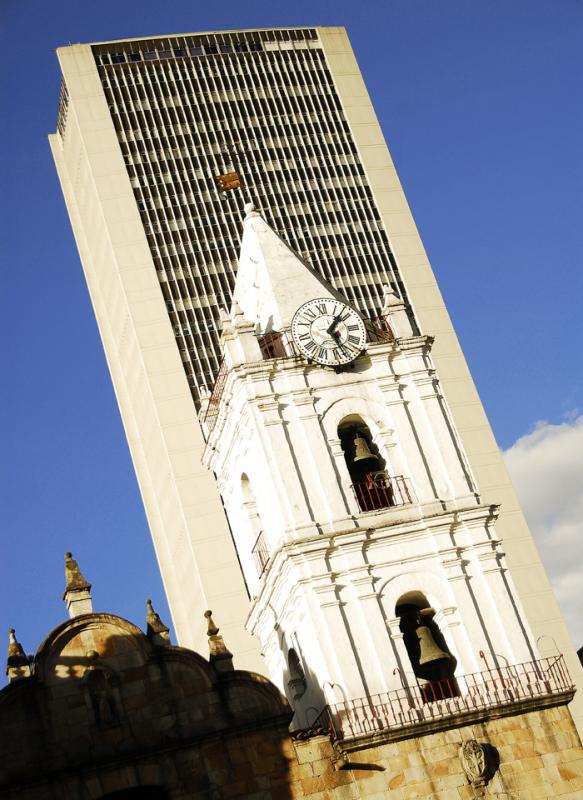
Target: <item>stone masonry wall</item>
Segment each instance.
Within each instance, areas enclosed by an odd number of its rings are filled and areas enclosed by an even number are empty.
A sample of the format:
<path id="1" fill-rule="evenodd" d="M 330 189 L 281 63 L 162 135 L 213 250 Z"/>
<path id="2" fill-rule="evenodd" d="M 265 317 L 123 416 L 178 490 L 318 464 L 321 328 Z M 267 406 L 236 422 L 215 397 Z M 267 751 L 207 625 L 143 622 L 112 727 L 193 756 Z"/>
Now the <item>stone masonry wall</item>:
<path id="1" fill-rule="evenodd" d="M 217 735 L 166 750 L 162 749 L 125 762 L 95 764 L 72 774 L 61 773 L 33 787 L 15 787 L 0 796 L 12 800 L 43 800 L 57 797 L 63 800 L 99 800 L 109 792 L 132 789 L 131 798 L 140 798 L 140 787 L 163 786 L 167 800 L 361 800 L 413 800 L 469 800 L 480 797 L 502 800 L 540 800 L 544 798 L 583 799 L 583 750 L 566 705 L 390 742 L 382 742 L 379 733 L 375 742 L 350 751 L 331 744 L 328 736 L 320 735 L 304 741 L 292 741 L 284 725 L 268 725 L 261 729 Z M 471 787 L 459 761 L 459 745 L 472 738 L 496 748 L 500 765 L 482 795 Z"/>
<path id="2" fill-rule="evenodd" d="M 348 753 L 348 764 L 336 773 L 330 759 L 332 748 L 328 740 L 323 737 L 294 744 L 298 763 L 292 767 L 290 777 L 291 797 L 315 800 L 382 800 L 410 800 L 415 797 L 430 800 L 469 800 L 475 796 L 460 762 L 459 750 L 462 743 L 472 738 L 495 747 L 499 757 L 499 768 L 485 790 L 484 797 L 514 800 L 534 800 L 559 797 L 563 800 L 581 800 L 583 796 L 583 749 L 567 707 L 562 706 L 534 712 L 511 716 L 415 738 L 388 743 Z"/>

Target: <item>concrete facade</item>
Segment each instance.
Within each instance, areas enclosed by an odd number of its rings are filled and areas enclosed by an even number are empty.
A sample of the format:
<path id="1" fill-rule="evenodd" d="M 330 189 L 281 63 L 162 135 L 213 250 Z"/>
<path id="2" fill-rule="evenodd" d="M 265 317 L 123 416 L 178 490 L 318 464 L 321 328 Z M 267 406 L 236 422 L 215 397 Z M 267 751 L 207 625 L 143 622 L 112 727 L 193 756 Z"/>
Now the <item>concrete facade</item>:
<path id="1" fill-rule="evenodd" d="M 51 145 L 70 215 L 108 361 L 174 621 L 181 643 L 201 645 L 191 631 L 190 621 L 211 605 L 228 624 L 226 631 L 244 666 L 259 668 L 258 645 L 243 630 L 250 605 L 213 478 L 200 464 L 204 442 L 142 219 L 139 212 L 91 46 L 75 45 L 58 51 L 68 94 L 66 128 L 51 137 Z M 431 356 L 484 506 L 501 506 L 496 526 L 519 597 L 542 656 L 562 651 L 577 682 L 581 679 L 581 669 L 461 351 L 401 187 L 346 34 L 343 28 L 318 28 L 316 41 L 321 48 L 392 252 L 398 277 L 419 330 L 435 339 Z M 578 725 L 582 725 L 583 701 L 577 696 L 572 709 Z"/>

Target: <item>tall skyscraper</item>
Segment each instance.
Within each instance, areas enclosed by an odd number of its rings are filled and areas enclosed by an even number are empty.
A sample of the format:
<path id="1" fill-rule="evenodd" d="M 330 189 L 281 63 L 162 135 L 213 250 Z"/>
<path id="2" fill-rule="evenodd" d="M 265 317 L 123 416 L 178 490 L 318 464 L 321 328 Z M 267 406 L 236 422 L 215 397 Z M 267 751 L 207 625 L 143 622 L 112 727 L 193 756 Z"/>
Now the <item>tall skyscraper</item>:
<path id="1" fill-rule="evenodd" d="M 242 666 L 261 669 L 257 645 L 242 629 L 250 603 L 213 478 L 199 463 L 205 441 L 197 418 L 202 392 L 211 389 L 219 368 L 219 308 L 230 306 L 245 202 L 253 200 L 273 228 L 364 315 L 374 317 L 381 311 L 384 284 L 389 284 L 403 298 L 414 329 L 436 336 L 433 358 L 473 475 L 486 501 L 503 504 L 498 526 L 518 592 L 544 655 L 558 649 L 570 655 L 572 674 L 579 674 L 570 640 L 514 493 L 439 292 L 344 29 L 340 28 L 304 28 L 207 33 L 69 46 L 58 51 L 63 77 L 57 129 L 51 145 L 78 245 L 128 439 L 177 633 L 182 643 L 201 649 L 190 624 L 207 607 L 215 608 Z"/>

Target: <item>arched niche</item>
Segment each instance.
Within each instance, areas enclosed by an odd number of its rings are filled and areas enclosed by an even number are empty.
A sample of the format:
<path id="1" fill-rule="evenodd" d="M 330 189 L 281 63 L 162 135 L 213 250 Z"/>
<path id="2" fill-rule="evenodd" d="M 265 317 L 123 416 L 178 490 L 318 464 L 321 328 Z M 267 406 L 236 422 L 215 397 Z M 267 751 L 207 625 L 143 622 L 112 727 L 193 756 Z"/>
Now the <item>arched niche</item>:
<path id="1" fill-rule="evenodd" d="M 454 677 L 457 661 L 449 648 L 446 638 L 435 620 L 435 610 L 430 604 L 425 594 L 417 589 L 412 589 L 398 596 L 395 605 L 394 612 L 399 621 L 399 626 L 412 670 L 417 679 L 426 682 L 421 688 L 423 698 L 427 702 L 459 695 L 459 689 Z"/>
<path id="2" fill-rule="evenodd" d="M 242 510 L 249 532 L 249 540 L 248 545 L 259 577 L 261 577 L 266 567 L 269 560 L 269 549 L 252 484 L 246 472 L 242 472 L 240 480 Z"/>
<path id="3" fill-rule="evenodd" d="M 338 424 L 337 433 L 344 455 L 348 470 L 353 481 L 364 480 L 368 473 L 386 470 L 386 461 L 379 451 L 377 444 L 373 441 L 373 437 L 369 426 L 359 414 L 351 414 L 344 417 Z"/>
<path id="4" fill-rule="evenodd" d="M 386 457 L 381 452 L 366 421 L 359 414 L 349 414 L 340 421 L 337 430 L 337 434 L 343 454 L 346 468 L 350 477 L 350 483 L 360 511 L 367 512 L 404 504 L 401 485 L 397 479 L 391 476 Z"/>
<path id="5" fill-rule="evenodd" d="M 288 650 L 287 659 L 288 672 L 289 676 L 287 680 L 289 692 L 293 700 L 297 700 L 305 694 L 307 687 L 307 683 L 304 669 L 300 658 L 295 648 L 293 647 Z"/>
<path id="6" fill-rule="evenodd" d="M 316 405 L 316 409 L 321 418 L 322 424 L 326 435 L 329 440 L 333 439 L 342 421 L 354 415 L 363 420 L 370 430 L 372 438 L 383 451 L 388 444 L 389 440 L 393 433 L 390 417 L 386 406 L 365 396 L 354 395 L 349 397 L 344 397 L 324 406 L 320 400 Z"/>
<path id="7" fill-rule="evenodd" d="M 250 480 L 247 473 L 243 472 L 240 479 L 241 493 L 241 498 L 245 514 L 249 523 L 252 537 L 255 539 L 262 528 L 260 516 L 257 507 L 257 503 L 254 491 Z"/>

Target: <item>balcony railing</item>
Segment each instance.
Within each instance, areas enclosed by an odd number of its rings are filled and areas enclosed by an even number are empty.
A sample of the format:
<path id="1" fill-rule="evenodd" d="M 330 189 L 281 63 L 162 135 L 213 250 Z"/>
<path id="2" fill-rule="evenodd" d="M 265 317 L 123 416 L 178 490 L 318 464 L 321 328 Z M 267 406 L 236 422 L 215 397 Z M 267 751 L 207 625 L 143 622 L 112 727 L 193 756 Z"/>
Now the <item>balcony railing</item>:
<path id="1" fill-rule="evenodd" d="M 221 398 L 224 390 L 229 371 L 226 362 L 223 361 L 218 371 L 203 422 L 207 425 L 209 433 L 214 429 L 217 420 Z"/>
<path id="2" fill-rule="evenodd" d="M 402 476 L 395 476 L 391 477 L 383 471 L 368 474 L 365 481 L 352 484 L 352 488 L 361 512 L 365 512 L 410 504 L 416 502 L 414 494 L 408 479 Z"/>
<path id="3" fill-rule="evenodd" d="M 252 550 L 252 553 L 258 575 L 261 578 L 266 568 L 269 561 L 270 553 L 268 547 L 266 538 L 263 531 L 258 534 L 259 535 Z"/>
<path id="4" fill-rule="evenodd" d="M 507 666 L 418 686 L 404 686 L 400 689 L 389 692 L 325 707 L 313 723 L 312 730 L 325 729 L 336 740 L 370 734 L 453 717 L 461 714 L 480 711 L 571 691 L 574 687 L 564 662 L 562 655 L 512 666 Z"/>
<path id="5" fill-rule="evenodd" d="M 289 329 L 281 331 L 272 331 L 257 336 L 263 359 L 267 360 L 300 354 L 294 342 Z M 394 341 L 395 335 L 386 317 L 379 317 L 372 319 L 364 319 L 368 342 L 377 343 Z"/>
<path id="6" fill-rule="evenodd" d="M 364 320 L 368 336 L 368 340 L 373 343 L 391 342 L 395 340 L 395 335 L 393 330 L 386 317 L 379 317 Z"/>
<path id="7" fill-rule="evenodd" d="M 262 334 L 257 337 L 260 349 L 264 360 L 269 360 L 298 354 L 290 334 L 286 329 L 287 331 L 273 331 Z"/>

